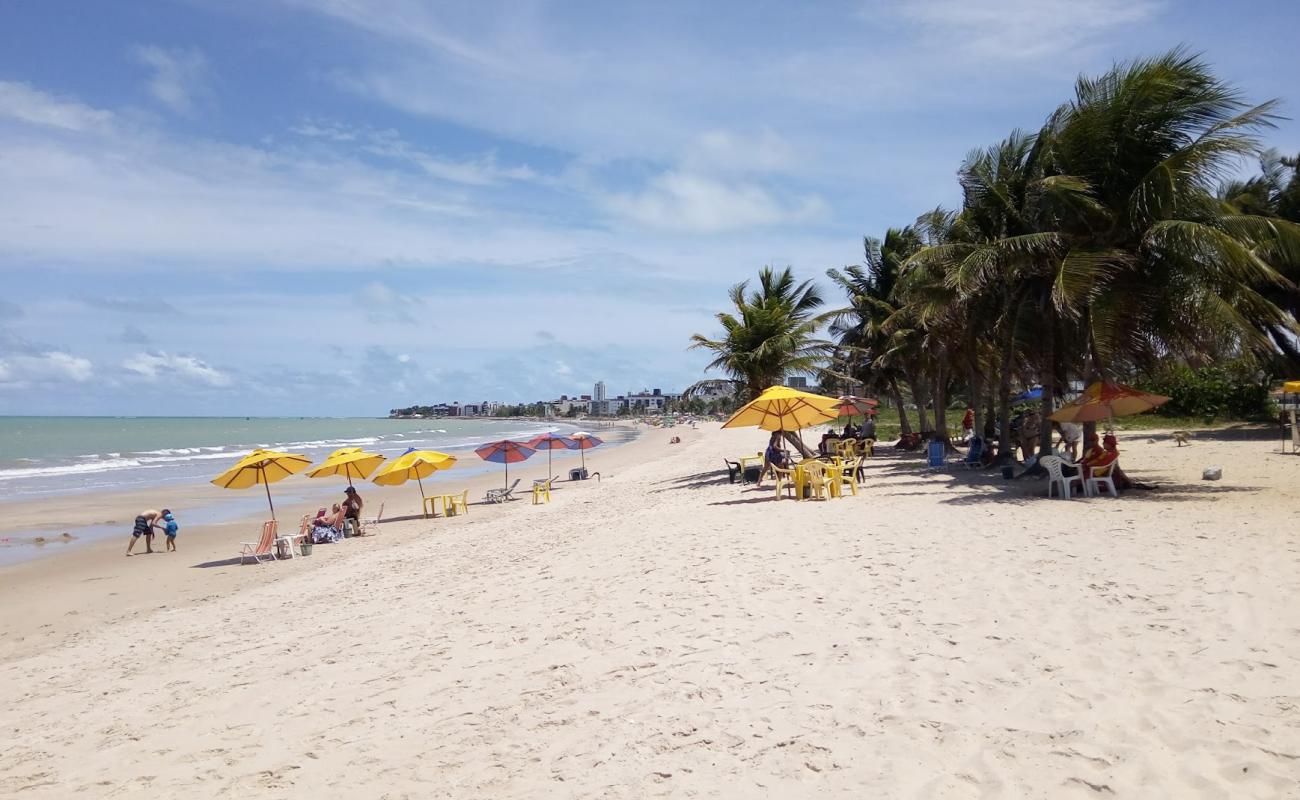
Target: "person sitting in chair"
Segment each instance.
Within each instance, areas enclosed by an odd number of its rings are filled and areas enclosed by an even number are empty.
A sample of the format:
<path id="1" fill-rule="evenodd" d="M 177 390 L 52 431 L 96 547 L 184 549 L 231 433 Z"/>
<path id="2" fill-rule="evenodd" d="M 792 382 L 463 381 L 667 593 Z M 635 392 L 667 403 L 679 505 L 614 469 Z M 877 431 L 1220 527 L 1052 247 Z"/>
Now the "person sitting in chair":
<path id="1" fill-rule="evenodd" d="M 790 466 L 787 452 L 780 447 L 782 436 L 780 430 L 772 433 L 768 446 L 764 454 L 763 468 L 756 485 L 760 485 L 764 477 L 774 468 L 786 469 Z"/>
<path id="2" fill-rule="evenodd" d="M 311 539 L 313 543 L 333 543 L 342 538 L 342 528 L 345 512 L 337 502 L 332 508 L 332 513 L 327 513 L 324 508 L 320 509 L 316 517 L 312 522 L 312 530 Z"/>
<path id="3" fill-rule="evenodd" d="M 839 437 L 834 434 L 832 430 L 824 433 L 818 446 L 818 451 L 821 456 L 827 456 L 832 454 L 833 442 L 839 441 Z"/>

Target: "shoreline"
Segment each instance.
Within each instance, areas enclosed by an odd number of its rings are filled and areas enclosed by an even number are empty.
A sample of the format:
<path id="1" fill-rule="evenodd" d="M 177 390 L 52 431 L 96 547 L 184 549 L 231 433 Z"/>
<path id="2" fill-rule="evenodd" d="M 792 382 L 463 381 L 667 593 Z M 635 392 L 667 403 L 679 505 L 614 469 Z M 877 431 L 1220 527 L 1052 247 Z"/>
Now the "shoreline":
<path id="1" fill-rule="evenodd" d="M 113 526 L 121 528 L 123 538 L 128 537 L 133 517 L 140 509 L 172 507 L 185 531 L 192 528 L 254 521 L 267 513 L 265 496 L 255 492 L 223 490 L 206 482 L 173 483 L 164 481 L 148 486 L 111 489 L 74 489 L 57 494 L 35 495 L 7 501 L 0 522 L 0 569 L 64 552 L 62 548 L 78 550 L 101 539 L 114 537 Z M 346 483 L 336 478 L 310 479 L 297 474 L 270 487 L 277 511 L 310 506 L 312 512 L 322 503 L 336 502 Z M 431 479 L 430 494 L 446 481 L 464 482 L 500 471 L 500 465 L 479 460 L 470 447 L 448 448 L 459 459 L 456 467 Z M 618 432 L 599 450 L 620 448 L 649 427 L 632 423 L 599 429 Z M 356 483 L 367 501 L 369 513 L 378 507 L 368 505 L 372 494 L 382 502 L 391 495 L 400 503 L 404 487 L 380 487 L 366 480 Z M 556 465 L 580 457 L 575 451 L 554 451 Z M 228 461 L 214 462 L 213 475 L 235 461 L 240 454 L 232 453 Z M 555 422 L 556 427 L 570 427 L 569 422 Z M 31 540 L 40 536 L 46 540 L 42 545 Z M 546 454 L 539 452 L 525 464 Z M 61 537 L 65 533 L 72 535 L 70 541 Z"/>
<path id="2" fill-rule="evenodd" d="M 420 533 L 476 523 L 499 509 L 531 504 L 531 480 L 546 477 L 546 463 L 541 453 L 510 468 L 510 480 L 521 479 L 515 491 L 517 502 L 504 505 L 483 504 L 485 490 L 503 486 L 502 465 L 490 464 L 496 469 L 459 479 L 454 468 L 425 481 L 426 495 L 468 491 L 469 515 L 425 519 L 420 514 L 419 490 L 414 482 L 391 488 L 367 483 L 365 517 L 385 506 L 380 535 L 316 546 L 311 557 L 241 567 L 236 556 L 241 541 L 256 540 L 261 521 L 266 518 L 265 497 L 250 490 L 233 493 L 210 485 L 193 487 L 195 496 L 249 495 L 260 502 L 259 512 L 214 524 L 186 526 L 184 516 L 175 554 L 162 552 L 163 536 L 155 536 L 155 553 L 144 555 L 139 542 L 132 557 L 123 557 L 130 537 L 130 523 L 113 523 L 121 532 L 99 541 L 47 544 L 52 553 L 0 566 L 0 643 L 0 663 L 49 644 L 39 635 L 43 629 L 68 628 L 75 631 L 156 609 L 182 607 L 265 580 L 256 566 L 312 569 L 365 549 L 399 546 Z M 624 439 L 586 452 L 590 479 L 579 483 L 568 482 L 569 458 L 555 458 L 555 496 L 603 479 L 653 455 L 659 442 L 648 426 L 629 426 L 620 429 Z M 6 525 L 22 525 L 35 512 L 49 516 L 98 515 L 78 498 L 63 498 L 52 510 L 50 501 L 25 501 L 22 508 L 6 509 Z M 302 514 L 314 514 L 320 502 L 276 505 L 282 531 L 297 531 Z M 302 479 L 309 484 L 320 484 L 331 500 L 341 498 L 346 483 L 340 479 Z M 118 495 L 114 507 L 142 509 L 143 497 L 131 496 L 131 505 Z"/>

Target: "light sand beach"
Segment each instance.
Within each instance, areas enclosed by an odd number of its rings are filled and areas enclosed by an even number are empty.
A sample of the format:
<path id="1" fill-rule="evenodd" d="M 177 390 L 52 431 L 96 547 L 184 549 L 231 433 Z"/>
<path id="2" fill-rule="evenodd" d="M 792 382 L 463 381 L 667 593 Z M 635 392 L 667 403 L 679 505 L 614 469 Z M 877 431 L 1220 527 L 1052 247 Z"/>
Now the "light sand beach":
<path id="1" fill-rule="evenodd" d="M 721 460 L 757 450 L 764 434 L 708 428 L 650 432 L 608 455 L 625 460 L 596 481 L 564 485 L 549 505 L 474 506 L 466 517 L 385 524 L 381 536 L 319 547 L 310 559 L 192 570 L 197 553 L 139 559 L 86 552 L 0 571 L 4 619 L 0 690 L 8 736 L 0 758 L 0 795 L 16 797 L 467 797 L 1275 798 L 1300 796 L 1300 609 L 1299 458 L 1276 454 L 1277 443 L 1207 432 L 1182 449 L 1163 436 L 1127 435 L 1120 441 L 1126 472 L 1161 488 L 1113 499 L 1046 500 L 1044 484 L 952 469 L 928 473 L 919 455 L 881 451 L 859 496 L 824 502 L 773 501 L 771 493 L 727 484 Z M 1199 480 L 1210 464 L 1224 468 L 1222 482 Z"/>

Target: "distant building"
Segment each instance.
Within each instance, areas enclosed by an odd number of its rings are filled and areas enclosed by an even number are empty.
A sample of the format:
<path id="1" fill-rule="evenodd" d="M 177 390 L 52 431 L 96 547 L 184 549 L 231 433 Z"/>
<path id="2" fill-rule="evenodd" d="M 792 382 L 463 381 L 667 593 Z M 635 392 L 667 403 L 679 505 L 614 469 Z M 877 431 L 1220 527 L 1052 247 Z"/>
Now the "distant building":
<path id="1" fill-rule="evenodd" d="M 785 385 L 786 387 L 804 390 L 808 388 L 807 378 L 803 376 L 790 376 L 786 378 Z"/>
<path id="2" fill-rule="evenodd" d="M 639 413 L 662 413 L 669 401 L 674 401 L 680 398 L 682 394 L 670 392 L 666 393 L 657 388 L 652 390 L 643 390 L 638 393 L 629 393 L 627 397 L 628 408 L 633 411 Z"/>
<path id="3" fill-rule="evenodd" d="M 482 401 L 478 403 L 468 403 L 460 406 L 460 416 L 490 416 L 502 405 L 496 401 Z"/>
<path id="4" fill-rule="evenodd" d="M 598 402 L 602 402 L 606 400 L 606 387 L 604 381 L 597 381 L 594 386 L 593 394 L 591 399 Z"/>
<path id="5" fill-rule="evenodd" d="M 609 398 L 598 400 L 593 399 L 589 404 L 590 414 L 601 416 L 616 416 L 629 407 L 626 397 L 621 396 L 613 398 Z"/>

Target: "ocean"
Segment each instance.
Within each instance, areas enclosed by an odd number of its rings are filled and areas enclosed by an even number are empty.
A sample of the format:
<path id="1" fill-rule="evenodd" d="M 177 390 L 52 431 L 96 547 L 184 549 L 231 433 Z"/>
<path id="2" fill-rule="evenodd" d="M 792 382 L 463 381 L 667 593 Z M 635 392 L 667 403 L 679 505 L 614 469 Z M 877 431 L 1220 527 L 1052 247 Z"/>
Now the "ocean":
<path id="1" fill-rule="evenodd" d="M 0 417 L 0 496 L 16 501 L 99 492 L 159 489 L 150 505 L 178 508 L 184 526 L 215 524 L 264 514 L 266 498 L 257 491 L 231 491 L 197 505 L 178 506 L 168 498 L 167 487 L 206 483 L 256 447 L 304 454 L 317 463 L 339 447 L 356 446 L 394 458 L 409 448 L 438 450 L 458 456 L 455 479 L 502 469 L 501 465 L 482 461 L 472 452 L 476 446 L 502 439 L 527 439 L 545 431 L 572 432 L 579 429 L 573 424 L 483 419 L 399 420 L 382 418 Z M 120 521 L 77 525 L 46 518 L 39 529 L 11 530 L 0 525 L 0 566 L 68 551 L 99 540 L 127 537 L 134 508 L 118 509 L 108 500 L 103 515 Z M 342 479 L 299 480 L 295 478 L 274 485 L 276 507 L 298 513 L 342 492 Z M 578 458 L 578 451 L 558 451 L 555 459 Z M 605 439 L 614 446 L 624 437 L 616 434 Z"/>
<path id="2" fill-rule="evenodd" d="M 94 491 L 111 491 L 208 481 L 249 451 L 258 447 L 305 454 L 316 463 L 338 447 L 356 446 L 392 457 L 410 448 L 439 450 L 461 456 L 456 472 L 477 472 L 496 466 L 482 462 L 470 451 L 479 444 L 501 439 L 525 439 L 548 430 L 573 430 L 572 426 L 515 420 L 467 419 L 406 420 L 380 418 L 0 417 L 0 493 L 12 500 Z"/>

